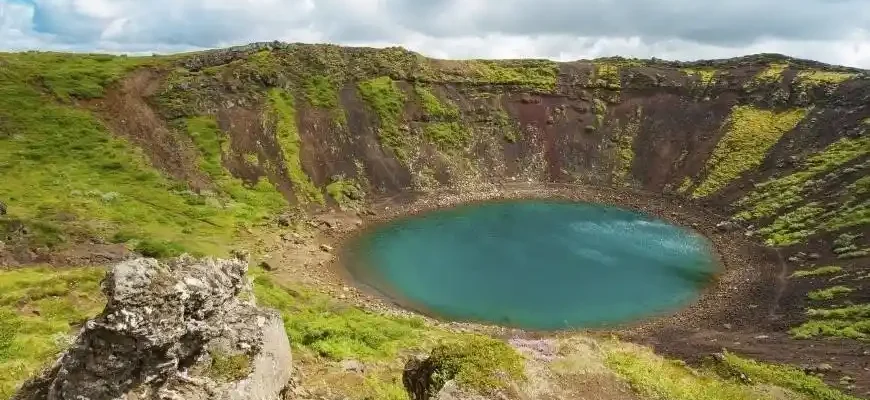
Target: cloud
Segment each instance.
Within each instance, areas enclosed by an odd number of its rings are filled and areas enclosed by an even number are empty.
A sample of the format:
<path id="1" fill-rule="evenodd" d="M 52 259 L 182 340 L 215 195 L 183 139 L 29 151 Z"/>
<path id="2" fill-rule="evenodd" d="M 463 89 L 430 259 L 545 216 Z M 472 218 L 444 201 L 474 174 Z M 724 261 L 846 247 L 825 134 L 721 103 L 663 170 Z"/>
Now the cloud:
<path id="1" fill-rule="evenodd" d="M 43 49 L 125 52 L 168 52 L 218 47 L 259 41 L 330 42 L 351 45 L 401 45 L 431 56 L 452 58 L 543 57 L 565 60 L 612 55 L 688 60 L 727 57 L 760 52 L 776 52 L 833 63 L 870 68 L 870 4 L 863 0 L 740 0 L 721 1 L 677 0 L 443 0 L 0 0 L 0 46 L 6 50 Z"/>

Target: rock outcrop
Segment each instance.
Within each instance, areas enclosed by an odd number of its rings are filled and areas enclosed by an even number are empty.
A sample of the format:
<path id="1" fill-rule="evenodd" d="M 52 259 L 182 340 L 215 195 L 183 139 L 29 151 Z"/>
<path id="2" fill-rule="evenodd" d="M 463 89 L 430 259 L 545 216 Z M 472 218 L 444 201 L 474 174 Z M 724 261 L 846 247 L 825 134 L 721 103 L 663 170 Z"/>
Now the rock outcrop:
<path id="1" fill-rule="evenodd" d="M 229 260 L 195 259 L 185 256 L 164 263 L 150 258 L 132 259 L 116 265 L 103 281 L 102 288 L 108 302 L 102 314 L 86 322 L 74 343 L 52 366 L 26 384 L 14 398 L 19 400 L 188 399 L 276 399 L 290 378 L 291 356 L 289 344 L 280 315 L 256 306 L 246 276 L 247 262 L 238 258 Z"/>

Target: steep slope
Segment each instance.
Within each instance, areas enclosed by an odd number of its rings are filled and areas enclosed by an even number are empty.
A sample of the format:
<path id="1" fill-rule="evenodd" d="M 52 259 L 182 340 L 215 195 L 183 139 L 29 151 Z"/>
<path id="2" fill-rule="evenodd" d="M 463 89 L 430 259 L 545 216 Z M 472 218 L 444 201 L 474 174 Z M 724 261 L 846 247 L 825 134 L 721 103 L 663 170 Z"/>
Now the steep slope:
<path id="1" fill-rule="evenodd" d="M 596 198 L 667 215 L 718 235 L 717 244 L 730 269 L 748 270 L 756 296 L 733 303 L 738 310 L 673 330 L 657 330 L 634 338 L 685 358 L 720 349 L 716 340 L 742 342 L 744 353 L 780 362 L 798 363 L 836 348 L 845 372 L 860 374 L 861 343 L 869 340 L 870 216 L 870 75 L 865 71 L 772 55 L 687 63 L 616 58 L 560 63 L 544 60 L 436 60 L 399 48 L 377 49 L 264 42 L 243 47 L 174 56 L 137 58 L 40 53 L 0 54 L 0 201 L 8 205 L 8 215 L 0 217 L 0 263 L 10 265 L 39 263 L 82 265 L 118 259 L 130 250 L 158 257 L 181 253 L 226 254 L 231 246 L 243 247 L 274 227 L 274 216 L 290 212 L 284 223 L 294 224 L 307 215 L 332 206 L 357 211 L 385 201 L 403 204 L 443 192 L 474 193 L 525 183 L 540 189 L 555 183 L 594 191 Z M 775 345 L 745 344 L 758 335 L 775 337 Z M 723 318 L 746 325 L 722 328 Z"/>

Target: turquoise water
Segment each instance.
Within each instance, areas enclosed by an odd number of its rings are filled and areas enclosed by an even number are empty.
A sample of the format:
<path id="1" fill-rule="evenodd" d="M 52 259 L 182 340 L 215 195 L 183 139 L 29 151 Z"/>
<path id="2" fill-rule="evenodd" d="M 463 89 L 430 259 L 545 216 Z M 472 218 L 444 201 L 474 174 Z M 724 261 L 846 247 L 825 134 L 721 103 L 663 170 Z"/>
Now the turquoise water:
<path id="1" fill-rule="evenodd" d="M 717 266 L 706 239 L 687 230 L 633 211 L 593 204 L 544 201 L 511 201 L 477 204 L 436 211 L 392 222 L 372 229 L 351 244 L 346 268 L 357 281 L 408 308 L 446 319 L 485 322 L 536 330 L 611 326 L 675 310 L 694 300 L 716 272 Z"/>

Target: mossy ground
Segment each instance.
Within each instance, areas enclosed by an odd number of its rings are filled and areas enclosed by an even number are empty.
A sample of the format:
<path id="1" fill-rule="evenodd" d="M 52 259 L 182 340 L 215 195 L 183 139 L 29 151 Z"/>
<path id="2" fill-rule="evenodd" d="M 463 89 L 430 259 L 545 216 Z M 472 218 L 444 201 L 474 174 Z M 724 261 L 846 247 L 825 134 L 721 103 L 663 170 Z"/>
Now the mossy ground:
<path id="1" fill-rule="evenodd" d="M 840 272 L 844 269 L 842 267 L 834 265 L 825 266 L 812 269 L 795 271 L 791 276 L 793 278 L 800 278 L 812 276 L 832 275 Z"/>
<path id="2" fill-rule="evenodd" d="M 808 321 L 790 330 L 791 334 L 796 338 L 803 339 L 818 337 L 835 337 L 862 340 L 870 340 L 870 304 L 857 304 L 835 308 L 808 309 L 806 313 Z"/>
<path id="3" fill-rule="evenodd" d="M 406 160 L 408 156 L 407 151 L 407 139 L 400 130 L 406 95 L 390 77 L 384 76 L 363 81 L 358 84 L 359 93 L 378 118 L 378 136 L 383 146 L 393 151 L 400 160 Z"/>
<path id="4" fill-rule="evenodd" d="M 297 200 L 303 203 L 314 203 L 323 204 L 324 200 L 322 191 L 312 183 L 310 178 L 303 169 L 301 159 L 301 141 L 298 130 L 295 107 L 295 99 L 291 93 L 278 89 L 272 89 L 268 92 L 269 112 L 275 123 L 275 134 L 282 153 L 286 171 L 296 193 Z"/>
<path id="5" fill-rule="evenodd" d="M 105 302 L 99 291 L 99 284 L 105 273 L 105 269 L 93 267 L 68 268 L 60 270 L 49 267 L 34 267 L 25 269 L 0 271 L 0 399 L 9 399 L 19 383 L 37 372 L 54 358 L 67 344 L 69 335 L 74 333 L 78 325 L 99 312 Z"/>
<path id="6" fill-rule="evenodd" d="M 611 341 L 603 345 L 606 365 L 630 383 L 632 387 L 646 398 L 674 400 L 771 400 L 784 398 L 814 400 L 858 400 L 856 398 L 845 394 L 829 387 L 818 378 L 791 367 L 762 363 L 725 352 L 717 363 L 692 369 L 681 362 L 663 359 L 646 349 Z M 771 391 L 769 387 L 777 387 L 777 391 Z M 736 379 L 741 373 L 745 379 Z"/>
<path id="7" fill-rule="evenodd" d="M 696 198 L 702 198 L 717 192 L 744 173 L 760 165 L 768 150 L 787 132 L 793 129 L 806 116 L 806 110 L 800 109 L 779 112 L 760 109 L 750 106 L 735 106 L 723 128 L 727 130 L 725 135 L 717 144 L 706 166 L 707 172 L 706 176 L 694 190 L 692 196 Z"/>

